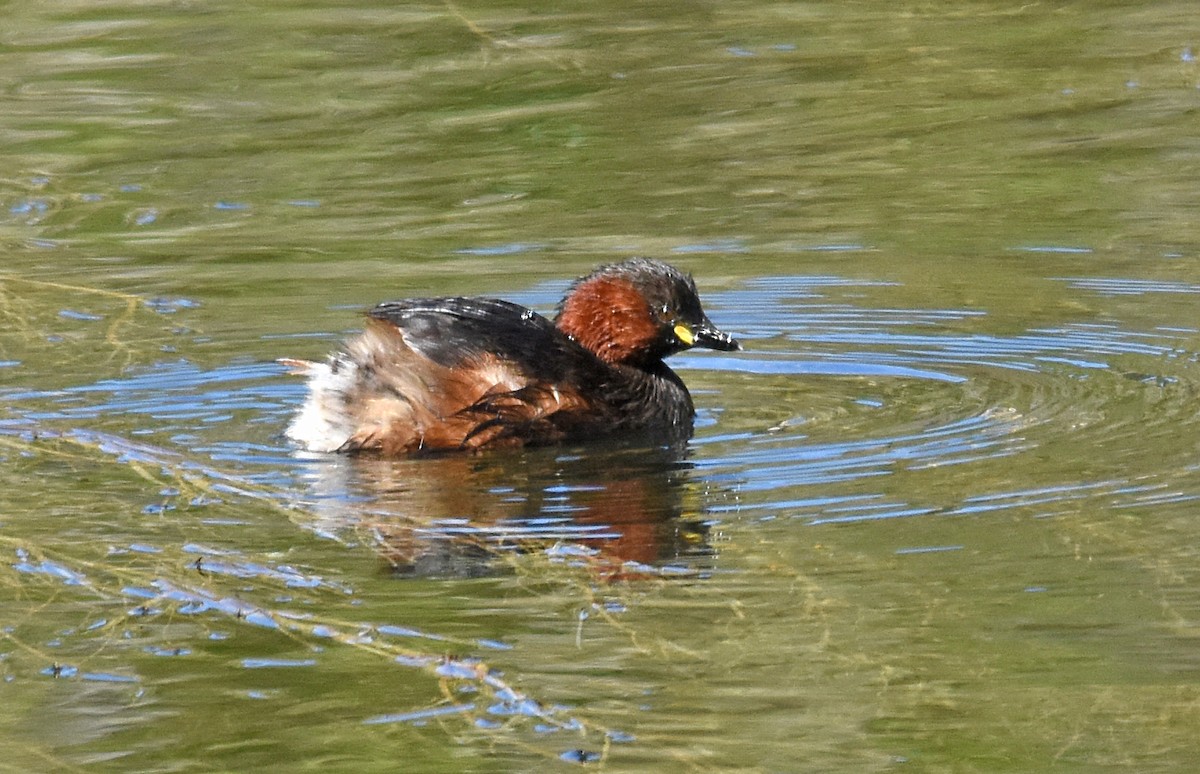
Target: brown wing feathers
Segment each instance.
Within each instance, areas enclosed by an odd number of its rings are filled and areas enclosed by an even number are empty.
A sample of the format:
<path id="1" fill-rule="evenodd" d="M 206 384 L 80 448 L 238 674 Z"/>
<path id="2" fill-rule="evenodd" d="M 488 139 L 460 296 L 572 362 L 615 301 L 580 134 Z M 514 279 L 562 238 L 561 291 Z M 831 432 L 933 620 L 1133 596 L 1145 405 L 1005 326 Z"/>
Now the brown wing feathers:
<path id="1" fill-rule="evenodd" d="M 358 395 L 346 395 L 346 405 L 353 407 L 356 431 L 339 450 L 374 450 L 389 454 L 561 441 L 574 413 L 598 408 L 584 398 L 568 367 L 574 358 L 546 357 L 546 351 L 562 350 L 564 339 L 547 320 L 506 302 L 471 299 L 420 299 L 383 305 L 372 311 L 365 332 L 347 345 L 347 354 L 359 370 Z M 547 359 L 556 365 L 544 368 Z"/>

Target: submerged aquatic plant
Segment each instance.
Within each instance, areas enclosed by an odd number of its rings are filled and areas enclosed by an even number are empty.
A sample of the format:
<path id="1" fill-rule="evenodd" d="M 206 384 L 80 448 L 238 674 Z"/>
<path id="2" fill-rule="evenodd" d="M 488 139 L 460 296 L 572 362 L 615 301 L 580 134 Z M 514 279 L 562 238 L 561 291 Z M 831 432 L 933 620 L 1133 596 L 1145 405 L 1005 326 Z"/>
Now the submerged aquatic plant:
<path id="1" fill-rule="evenodd" d="M 379 555 L 378 569 L 397 563 L 397 533 L 429 528 L 428 520 L 356 520 L 340 533 L 314 530 L 307 493 L 241 469 L 222 467 L 211 453 L 181 445 L 167 446 L 95 426 L 104 413 L 81 410 L 76 391 L 22 392 L 0 422 L 0 456 L 9 462 L 0 516 L 0 593 L 6 598 L 2 674 L 12 682 L 44 677 L 124 687 L 131 702 L 158 688 L 146 672 L 156 659 L 190 657 L 241 638 L 311 654 L 303 657 L 243 657 L 245 669 L 314 667 L 331 647 L 378 661 L 378 681 L 408 684 L 414 672 L 429 682 L 429 699 L 419 706 L 383 713 L 364 707 L 362 723 L 369 725 L 436 723 L 454 736 L 468 733 L 563 759 L 594 760 L 605 758 L 612 744 L 632 741 L 632 734 L 605 726 L 573 708 L 545 701 L 516 685 L 496 663 L 513 646 L 484 638 L 464 638 L 396 621 L 369 620 L 356 614 L 359 595 L 354 577 L 323 572 L 286 562 L 289 549 L 255 540 L 254 523 L 282 516 L 294 523 L 298 540 L 315 539 L 340 553 L 372 550 Z M 663 582 L 695 572 L 613 557 L 585 543 L 610 538 L 602 529 L 572 533 L 519 533 L 485 527 L 442 531 L 438 536 L 503 571 L 536 594 L 552 588 L 576 608 L 575 647 L 583 646 L 588 628 L 601 622 L 625 634 L 638 649 L 672 651 L 661 643 L 645 643 L 619 619 L 628 605 L 614 579 Z M 134 296 L 52 283 L 8 282 L 0 287 L 6 312 L 29 323 L 11 328 L 8 337 L 42 338 L 46 319 L 66 319 L 92 347 L 106 346 L 108 367 L 119 371 L 160 346 L 162 304 Z M 90 317 L 48 318 L 35 312 L 40 300 L 13 291 L 17 287 L 103 299 Z M 12 529 L 12 518 L 29 519 L 37 510 L 37 479 L 59 480 L 65 474 L 78 484 L 43 503 L 64 516 Z M 62 629 L 62 616 L 45 614 L 50 606 L 70 609 L 78 624 Z M 66 395 L 69 410 L 51 408 Z"/>

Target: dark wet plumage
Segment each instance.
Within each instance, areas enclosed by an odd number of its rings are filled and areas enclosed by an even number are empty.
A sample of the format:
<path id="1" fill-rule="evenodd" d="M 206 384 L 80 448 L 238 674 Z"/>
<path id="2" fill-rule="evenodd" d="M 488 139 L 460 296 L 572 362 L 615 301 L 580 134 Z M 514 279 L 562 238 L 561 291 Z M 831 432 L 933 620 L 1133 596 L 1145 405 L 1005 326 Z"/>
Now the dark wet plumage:
<path id="1" fill-rule="evenodd" d="M 287 434 L 312 451 L 371 451 L 388 455 L 564 442 L 608 435 L 640 433 L 671 440 L 690 436 L 694 411 L 691 397 L 681 380 L 662 359 L 693 346 L 733 351 L 739 344 L 712 324 L 702 310 L 693 279 L 664 263 L 645 258 L 601 267 L 572 284 L 553 322 L 517 304 L 489 298 L 420 298 L 382 303 L 369 312 L 366 329 L 323 363 L 283 361 L 310 375 L 310 395 Z"/>

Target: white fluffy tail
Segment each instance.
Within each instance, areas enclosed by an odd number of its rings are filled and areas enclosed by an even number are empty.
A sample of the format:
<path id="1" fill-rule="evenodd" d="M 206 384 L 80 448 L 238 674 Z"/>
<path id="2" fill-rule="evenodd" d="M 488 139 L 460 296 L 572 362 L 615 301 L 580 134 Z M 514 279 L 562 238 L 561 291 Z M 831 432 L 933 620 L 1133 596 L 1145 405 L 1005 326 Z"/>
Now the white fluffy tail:
<path id="1" fill-rule="evenodd" d="M 348 412 L 347 398 L 355 384 L 358 366 L 344 355 L 336 354 L 324 363 L 284 358 L 277 361 L 290 367 L 292 373 L 307 376 L 309 393 L 301 409 L 289 424 L 285 432 L 286 436 L 309 451 L 324 452 L 336 452 L 354 432 L 354 426 Z"/>

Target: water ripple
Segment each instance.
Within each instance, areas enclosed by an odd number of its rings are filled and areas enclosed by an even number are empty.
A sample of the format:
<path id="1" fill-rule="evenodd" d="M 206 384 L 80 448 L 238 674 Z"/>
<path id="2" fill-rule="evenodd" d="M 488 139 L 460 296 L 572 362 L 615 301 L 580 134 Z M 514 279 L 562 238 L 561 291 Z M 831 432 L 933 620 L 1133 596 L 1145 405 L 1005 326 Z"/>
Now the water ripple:
<path id="1" fill-rule="evenodd" d="M 754 376 L 739 379 L 737 391 L 723 391 L 722 434 L 698 440 L 706 454 L 695 462 L 701 472 L 737 492 L 736 500 L 712 506 L 713 514 L 740 513 L 766 519 L 786 514 L 818 526 L 942 514 L 962 516 L 1024 507 L 1038 513 L 1103 497 L 1129 508 L 1196 497 L 1195 482 L 1175 489 L 1156 479 L 1187 477 L 1187 472 L 1170 467 L 1135 473 L 1136 461 L 1157 459 L 1162 451 L 1146 447 L 1146 439 L 1178 436 L 1179 423 L 1196 423 L 1193 397 L 1200 386 L 1195 330 L 1185 326 L 1132 329 L 1112 320 L 1079 320 L 1003 334 L 988 329 L 986 312 L 973 309 L 918 309 L 869 305 L 852 292 L 878 283 L 831 282 L 828 278 L 782 277 L 755 280 L 745 289 L 718 296 L 710 303 L 712 317 L 725 321 L 737 309 L 733 330 L 747 342 L 744 354 L 712 357 L 694 353 L 680 359 L 684 368 Z M 1195 286 L 1166 282 L 1067 279 L 1075 289 L 1108 293 L 1195 293 Z M 1128 474 L 1080 479 L 1067 471 L 1086 448 L 1124 449 L 1128 464 L 1108 463 L 1104 468 L 1128 468 Z M 986 482 L 1004 477 L 1049 454 L 1029 478 L 1067 479 L 1049 486 L 991 489 Z M 966 470 L 979 480 L 956 504 L 927 482 L 952 480 L 961 493 Z"/>
<path id="2" fill-rule="evenodd" d="M 716 518 L 796 518 L 815 526 L 945 515 L 971 517 L 1024 507 L 1040 513 L 1102 497 L 1124 509 L 1197 500 L 1196 470 L 1152 464 L 1169 447 L 1188 460 L 1177 439 L 1180 425 L 1197 423 L 1194 398 L 1200 387 L 1196 330 L 1186 326 L 1134 327 L 1112 318 L 1071 320 L 1000 333 L 982 308 L 914 308 L 888 301 L 896 283 L 822 275 L 807 277 L 761 277 L 729 291 L 705 294 L 711 316 L 744 340 L 742 353 L 689 352 L 673 360 L 697 395 L 699 431 L 683 471 L 715 492 L 705 512 Z M 518 491 L 503 464 L 490 473 L 497 481 L 478 485 L 470 502 L 420 495 L 420 488 L 446 492 L 447 481 L 476 480 L 480 472 L 446 463 L 390 463 L 372 468 L 373 486 L 354 482 L 368 467 L 294 454 L 277 435 L 304 392 L 273 363 L 234 363 L 209 370 L 181 358 L 119 377 L 59 390 L 8 392 L 9 414 L 0 432 L 28 437 L 61 434 L 127 461 L 175 466 L 211 480 L 211 492 L 261 497 L 265 487 L 315 510 L 314 531 L 334 536 L 350 523 L 414 512 L 431 514 L 407 530 L 407 540 L 513 547 L 533 542 L 598 545 L 623 539 L 616 514 L 638 507 L 658 485 L 643 479 L 639 490 L 614 496 L 621 481 L 571 468 L 570 455 L 549 459 L 557 473 Z M 1055 278 L 1083 292 L 1194 295 L 1197 287 L 1183 283 Z M 215 573 L 270 575 L 275 569 L 210 559 L 204 565 Z M 1106 449 L 1087 477 L 1066 470 L 1096 447 Z M 556 299 L 562 283 L 548 283 L 525 293 L 524 301 Z M 438 572 L 456 571 L 456 559 L 422 556 L 408 563 L 434 562 Z M 165 494 L 148 506 L 161 513 L 175 506 Z M 595 504 L 597 490 L 612 490 L 612 502 Z M 1023 487 L 1008 480 L 1016 469 L 1029 479 Z M 654 557 L 637 553 L 622 558 L 636 565 Z M 26 572 L 50 573 L 53 568 L 30 564 Z M 92 429 L 98 423 L 124 431 Z"/>

